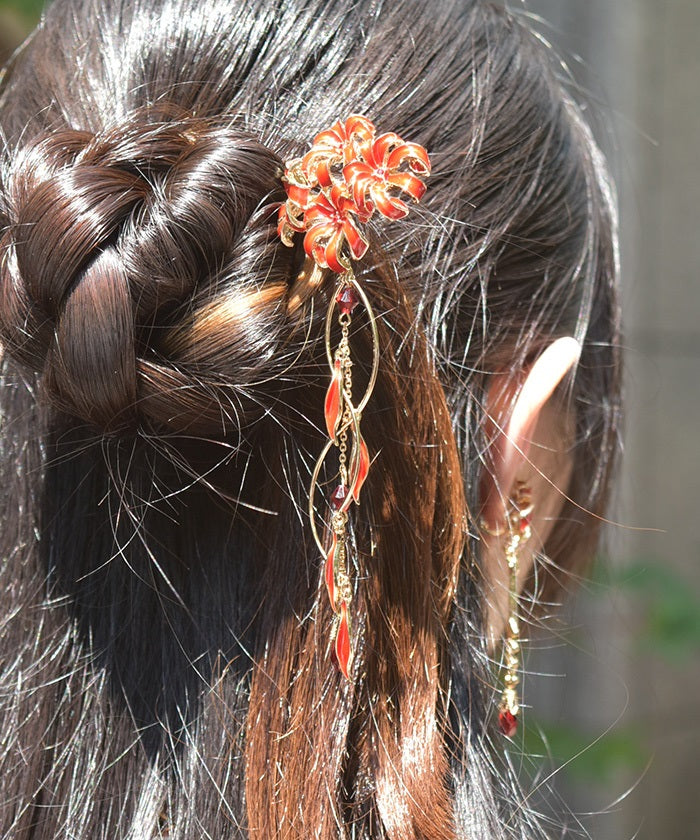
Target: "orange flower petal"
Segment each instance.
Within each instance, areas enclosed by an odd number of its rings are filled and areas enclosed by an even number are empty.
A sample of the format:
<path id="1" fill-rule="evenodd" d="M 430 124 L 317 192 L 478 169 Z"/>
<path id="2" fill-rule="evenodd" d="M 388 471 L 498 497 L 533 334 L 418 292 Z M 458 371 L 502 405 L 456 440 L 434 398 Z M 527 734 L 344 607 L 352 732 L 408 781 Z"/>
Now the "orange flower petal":
<path id="1" fill-rule="evenodd" d="M 361 235 L 349 218 L 343 223 L 342 230 L 344 235 L 350 249 L 353 259 L 359 259 L 366 253 L 368 246 L 368 242 Z"/>
<path id="2" fill-rule="evenodd" d="M 399 187 L 403 191 L 409 194 L 414 200 L 419 201 L 424 195 L 426 190 L 426 186 L 418 177 L 407 172 L 393 172 L 388 175 L 387 180 L 391 185 Z"/>
<path id="3" fill-rule="evenodd" d="M 290 226 L 287 217 L 287 209 L 286 204 L 282 204 L 279 209 L 278 214 L 278 220 L 277 231 L 282 240 L 285 245 L 292 246 Z"/>
<path id="4" fill-rule="evenodd" d="M 375 127 L 371 121 L 365 117 L 360 115 L 352 115 L 345 121 L 345 129 L 347 137 L 352 138 L 356 135 L 363 140 L 371 139 L 375 131 Z"/>
<path id="5" fill-rule="evenodd" d="M 372 146 L 372 157 L 375 163 L 375 167 L 381 167 L 386 168 L 388 165 L 388 161 L 392 147 L 405 145 L 400 137 L 396 133 L 390 132 L 382 135 L 376 139 Z"/>
<path id="6" fill-rule="evenodd" d="M 418 174 L 426 175 L 430 174 L 431 166 L 427 152 L 424 147 L 414 143 L 403 143 L 391 152 L 387 162 L 387 167 L 390 171 L 396 169 L 406 161 L 411 169 Z"/>
<path id="7" fill-rule="evenodd" d="M 334 228 L 332 224 L 316 224 L 308 230 L 304 238 L 304 248 L 307 255 L 315 259 L 321 267 L 326 267 L 325 252 L 325 242 L 326 238 L 332 235 Z"/>
<path id="8" fill-rule="evenodd" d="M 289 200 L 296 204 L 299 208 L 303 210 L 308 200 L 309 194 L 309 188 L 287 180 L 285 187 Z"/>
<path id="9" fill-rule="evenodd" d="M 280 206 L 278 213 L 278 222 L 277 231 L 284 244 L 290 247 L 293 245 L 293 236 L 295 232 L 301 232 L 305 230 L 302 218 L 295 217 L 293 210 L 295 209 L 293 204 L 291 208 L 287 203 Z"/>
<path id="10" fill-rule="evenodd" d="M 325 246 L 324 251 L 324 257 L 327 267 L 337 273 L 342 274 L 350 268 L 350 261 L 342 252 L 342 247 L 345 241 L 342 230 L 336 230 L 331 237 Z"/>
<path id="11" fill-rule="evenodd" d="M 340 119 L 329 128 L 317 134 L 313 141 L 312 147 L 322 147 L 338 151 L 340 151 L 345 138 L 345 128 Z"/>
<path id="12" fill-rule="evenodd" d="M 403 218 L 408 215 L 409 210 L 406 204 L 401 200 L 388 194 L 388 185 L 384 183 L 375 185 L 371 188 L 370 193 L 374 204 L 378 212 L 385 217 L 395 220 Z"/>
<path id="13" fill-rule="evenodd" d="M 359 449 L 359 464 L 357 476 L 351 492 L 356 503 L 359 503 L 359 498 L 360 492 L 369 472 L 370 462 L 369 452 L 364 439 L 360 436 Z"/>
<path id="14" fill-rule="evenodd" d="M 316 168 L 315 173 L 318 184 L 323 188 L 330 187 L 332 183 L 331 169 L 332 159 L 328 158 L 319 162 Z"/>
<path id="15" fill-rule="evenodd" d="M 342 374 L 341 373 L 341 363 L 340 359 L 336 359 L 334 363 L 334 370 L 332 378 L 326 394 L 324 412 L 327 430 L 331 440 L 335 440 L 337 424 L 340 412 Z"/>
<path id="16" fill-rule="evenodd" d="M 358 161 L 354 161 L 343 168 L 343 175 L 345 180 L 351 190 L 354 203 L 357 209 L 357 214 L 361 221 L 367 222 L 372 213 L 373 207 L 367 200 L 367 193 L 370 187 L 376 180 L 373 170 L 366 164 Z"/>

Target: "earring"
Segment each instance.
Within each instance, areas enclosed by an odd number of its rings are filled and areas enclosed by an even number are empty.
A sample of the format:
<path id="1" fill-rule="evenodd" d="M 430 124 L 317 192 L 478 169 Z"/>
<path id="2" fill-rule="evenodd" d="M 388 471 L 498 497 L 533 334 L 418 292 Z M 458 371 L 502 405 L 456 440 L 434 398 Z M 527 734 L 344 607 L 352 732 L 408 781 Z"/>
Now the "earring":
<path id="1" fill-rule="evenodd" d="M 505 550 L 505 557 L 509 571 L 508 616 L 503 651 L 503 690 L 498 709 L 498 722 L 501 732 L 507 737 L 512 738 L 517 732 L 520 707 L 518 692 L 521 648 L 520 641 L 520 625 L 518 611 L 518 577 L 519 555 L 521 548 L 532 537 L 531 518 L 533 507 L 531 490 L 524 482 L 518 481 L 514 492 L 509 501 L 506 516 L 505 527 L 493 530 L 482 522 L 482 529 L 494 536 L 508 535 Z"/>

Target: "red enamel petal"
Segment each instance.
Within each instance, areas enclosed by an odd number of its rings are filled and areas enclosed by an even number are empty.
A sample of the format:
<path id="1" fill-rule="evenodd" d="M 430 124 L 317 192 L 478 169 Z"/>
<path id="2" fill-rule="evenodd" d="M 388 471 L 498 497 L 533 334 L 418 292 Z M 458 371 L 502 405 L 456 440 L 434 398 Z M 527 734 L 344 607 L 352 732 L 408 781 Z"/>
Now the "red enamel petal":
<path id="1" fill-rule="evenodd" d="M 339 668 L 345 677 L 349 679 L 349 669 L 351 656 L 350 633 L 347 605 L 343 600 L 340 605 L 340 622 L 337 633 L 335 643 L 335 651 L 337 663 Z"/>
<path id="2" fill-rule="evenodd" d="M 405 161 L 407 161 L 411 169 L 418 174 L 428 175 L 431 170 L 431 165 L 427 152 L 424 147 L 414 143 L 403 143 L 393 150 L 390 155 L 387 162 L 387 166 L 390 170 L 397 169 Z"/>
<path id="3" fill-rule="evenodd" d="M 303 159 L 302 164 L 305 175 L 312 187 L 320 186 L 325 187 L 330 185 L 330 166 L 336 161 L 342 160 L 339 153 L 331 150 L 321 150 L 314 148 Z"/>
<path id="4" fill-rule="evenodd" d="M 359 465 L 357 477 L 352 489 L 352 494 L 356 502 L 359 503 L 359 497 L 361 489 L 368 475 L 370 464 L 369 452 L 366 444 L 363 438 L 360 438 L 359 453 Z"/>
<path id="5" fill-rule="evenodd" d="M 365 118 L 360 116 L 351 116 L 346 122 L 346 128 L 347 140 L 344 150 L 344 162 L 347 163 L 361 159 L 366 159 L 367 150 L 371 148 L 375 131 L 373 124 Z"/>
<path id="6" fill-rule="evenodd" d="M 388 175 L 387 179 L 388 183 L 399 188 L 410 195 L 414 200 L 418 201 L 422 198 L 426 191 L 426 185 L 416 176 L 407 172 L 393 172 Z"/>
<path id="7" fill-rule="evenodd" d="M 278 213 L 278 221 L 277 230 L 278 234 L 286 245 L 291 245 L 292 243 L 289 239 L 289 234 L 288 230 L 289 225 L 287 217 L 287 211 L 286 204 L 282 204 L 279 208 Z"/>
<path id="8" fill-rule="evenodd" d="M 367 178 L 373 179 L 373 170 L 366 164 L 360 161 L 354 161 L 343 167 L 343 175 L 346 183 L 354 189 L 354 186 L 357 179 L 363 180 Z"/>
<path id="9" fill-rule="evenodd" d="M 355 201 L 357 209 L 357 215 L 360 222 L 365 223 L 372 217 L 374 209 L 374 205 L 368 198 L 369 188 L 370 184 L 362 181 L 358 179 L 353 186 L 353 197 Z"/>
<path id="10" fill-rule="evenodd" d="M 324 241 L 326 237 L 332 234 L 334 229 L 332 225 L 328 224 L 318 224 L 308 230 L 304 239 L 304 248 L 307 255 L 315 259 L 321 267 L 326 267 L 325 254 L 325 246 Z M 321 258 L 319 261 L 319 254 Z"/>
<path id="11" fill-rule="evenodd" d="M 387 192 L 386 185 L 377 185 L 372 188 L 370 192 L 377 211 L 382 215 L 388 218 L 396 220 L 403 218 L 408 215 L 408 208 L 404 202 L 397 198 L 389 196 Z"/>
<path id="12" fill-rule="evenodd" d="M 324 188 L 331 186 L 332 182 L 330 167 L 332 160 L 330 158 L 319 162 L 315 172 L 316 178 L 320 186 Z"/>
<path id="13" fill-rule="evenodd" d="M 417 177 L 407 172 L 399 172 L 395 173 L 390 173 L 387 179 L 390 184 L 398 187 L 417 201 L 421 199 L 425 193 L 426 187 L 424 183 Z"/>
<path id="14" fill-rule="evenodd" d="M 300 207 L 301 209 L 305 208 L 309 194 L 309 188 L 292 182 L 287 182 L 285 185 L 286 192 L 290 200 Z"/>
<path id="15" fill-rule="evenodd" d="M 376 180 L 370 167 L 363 163 L 359 162 L 353 162 L 344 167 L 343 174 L 345 180 L 352 192 L 352 197 L 362 221 L 367 221 L 371 213 L 371 204 L 368 205 L 367 198 L 367 193 L 370 187 Z"/>
<path id="16" fill-rule="evenodd" d="M 348 137 L 358 136 L 364 140 L 371 138 L 375 131 L 375 127 L 371 121 L 365 117 L 360 115 L 352 115 L 346 119 L 345 130 Z"/>
<path id="17" fill-rule="evenodd" d="M 302 221 L 289 212 L 290 208 L 285 204 L 280 206 L 278 213 L 278 222 L 277 231 L 282 240 L 285 245 L 289 246 L 293 246 L 293 236 L 295 232 L 303 232 L 305 228 Z"/>
<path id="18" fill-rule="evenodd" d="M 334 223 L 329 214 L 323 206 L 320 206 L 318 202 L 314 202 L 314 204 L 309 206 L 304 215 L 305 226 L 309 231 L 322 226 L 330 231 L 335 227 Z"/>
<path id="19" fill-rule="evenodd" d="M 335 230 L 324 249 L 324 256 L 326 264 L 331 270 L 337 273 L 342 274 L 350 268 L 349 260 L 343 255 L 341 250 L 344 240 L 342 230 Z"/>
<path id="20" fill-rule="evenodd" d="M 316 171 L 319 158 L 323 158 L 328 152 L 324 152 L 322 155 L 316 148 L 312 148 L 302 159 L 301 166 L 302 170 L 309 181 L 314 186 L 316 182 Z"/>
<path id="21" fill-rule="evenodd" d="M 313 146 L 320 146 L 340 150 L 345 137 L 345 130 L 343 125 L 339 120 L 330 128 L 325 130 L 316 135 L 313 142 Z"/>
<path id="22" fill-rule="evenodd" d="M 336 212 L 344 213 L 355 205 L 346 197 L 343 186 L 337 185 L 333 185 L 328 196 L 328 202 L 333 211 Z"/>
<path id="23" fill-rule="evenodd" d="M 373 145 L 372 150 L 373 156 L 378 166 L 386 168 L 389 160 L 392 147 L 404 145 L 402 139 L 395 133 L 392 132 L 383 134 L 377 138 Z"/>
<path id="24" fill-rule="evenodd" d="M 341 362 L 337 358 L 334 363 L 334 370 L 332 378 L 326 394 L 324 411 L 327 430 L 330 438 L 335 441 L 337 423 L 340 411 L 341 393 Z"/>
<path id="25" fill-rule="evenodd" d="M 321 192 L 307 202 L 305 214 L 305 219 L 308 226 L 312 219 L 319 218 L 326 220 L 331 219 L 336 209 L 331 203 L 325 193 Z"/>
<path id="26" fill-rule="evenodd" d="M 361 205 L 356 208 L 356 214 L 359 222 L 366 223 L 370 220 L 374 212 L 375 207 L 371 200 L 366 195 Z"/>
<path id="27" fill-rule="evenodd" d="M 349 246 L 352 255 L 354 259 L 359 259 L 366 253 L 368 246 L 368 242 L 362 237 L 357 229 L 349 219 L 344 222 L 342 230 Z"/>
<path id="28" fill-rule="evenodd" d="M 331 548 L 328 553 L 325 566 L 325 580 L 331 605 L 335 612 L 337 611 L 335 589 L 335 578 L 334 567 L 335 553 L 337 545 L 337 535 L 333 532 Z"/>
<path id="29" fill-rule="evenodd" d="M 287 218 L 288 222 L 295 231 L 302 232 L 306 230 L 306 226 L 304 220 L 303 211 L 295 205 L 288 201 L 287 212 Z"/>

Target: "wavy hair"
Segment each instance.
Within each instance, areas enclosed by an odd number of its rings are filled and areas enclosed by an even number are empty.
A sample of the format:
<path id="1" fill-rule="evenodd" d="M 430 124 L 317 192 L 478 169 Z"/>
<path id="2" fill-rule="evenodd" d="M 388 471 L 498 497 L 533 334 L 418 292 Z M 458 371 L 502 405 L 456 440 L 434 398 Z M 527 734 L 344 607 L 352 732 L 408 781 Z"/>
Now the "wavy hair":
<path id="1" fill-rule="evenodd" d="M 492 692 L 483 624 L 479 547 L 474 522 L 485 452 L 485 391 L 495 371 L 519 370 L 556 336 L 574 334 L 583 346 L 580 365 L 562 395 L 576 423 L 573 477 L 542 563 L 548 593 L 590 557 L 605 506 L 617 444 L 620 403 L 614 200 L 601 156 L 541 43 L 508 13 L 475 0 L 130 0 L 56 0 L 6 70 L 0 89 L 0 336 L 3 344 L 0 436 L 2 599 L 0 610 L 0 833 L 7 838 L 385 838 L 389 840 L 535 838 L 546 836 L 490 747 Z M 365 112 L 380 128 L 400 132 L 430 149 L 434 170 L 426 199 L 405 224 L 373 228 L 361 278 L 379 318 L 382 357 L 379 380 L 362 425 L 371 451 L 379 454 L 352 525 L 352 560 L 359 583 L 352 608 L 357 647 L 352 681 L 346 683 L 329 665 L 327 631 L 332 618 L 306 516 L 309 475 L 318 446 L 325 377 L 323 323 L 331 284 L 311 285 L 303 270 L 303 251 L 281 246 L 274 229 L 284 160 L 302 154 L 317 131 L 351 112 Z M 360 379 L 372 356 L 359 331 L 352 349 Z"/>

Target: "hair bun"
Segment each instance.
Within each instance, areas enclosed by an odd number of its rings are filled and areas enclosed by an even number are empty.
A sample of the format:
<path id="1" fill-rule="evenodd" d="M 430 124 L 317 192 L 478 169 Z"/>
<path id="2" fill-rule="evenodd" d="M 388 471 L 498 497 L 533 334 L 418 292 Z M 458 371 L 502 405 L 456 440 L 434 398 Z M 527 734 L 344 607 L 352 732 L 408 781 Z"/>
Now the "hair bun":
<path id="1" fill-rule="evenodd" d="M 280 180 L 281 163 L 274 153 L 241 131 L 191 118 L 156 123 L 137 113 L 126 125 L 96 134 L 63 129 L 32 141 L 9 164 L 3 190 L 5 229 L 0 246 L 0 333 L 9 353 L 41 373 L 51 398 L 63 410 L 109 430 L 145 418 L 177 428 L 223 426 L 217 385 L 227 373 L 206 345 L 208 331 L 201 326 L 207 318 L 215 345 L 223 351 L 221 330 L 234 329 L 223 314 L 251 317 L 255 306 L 231 307 L 231 301 L 239 294 L 250 301 L 250 292 L 271 283 L 279 290 L 291 273 L 290 257 L 276 244 L 274 211 L 284 196 Z M 261 359 L 262 347 L 246 347 L 239 341 L 236 349 Z M 228 383 L 236 387 L 235 362 Z M 238 273 L 236 261 L 247 263 Z M 218 304 L 220 317 L 211 319 Z M 260 306 L 271 296 L 261 295 Z"/>

